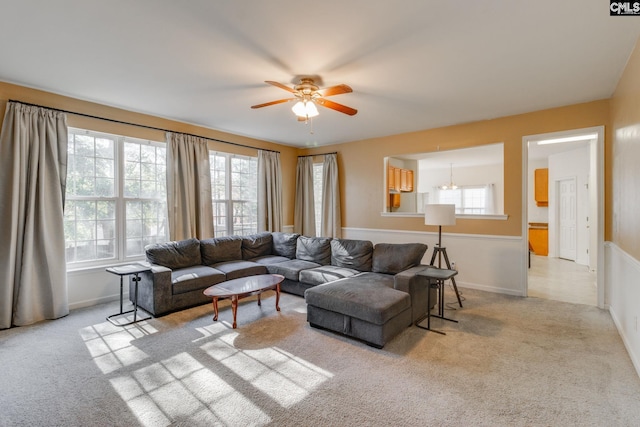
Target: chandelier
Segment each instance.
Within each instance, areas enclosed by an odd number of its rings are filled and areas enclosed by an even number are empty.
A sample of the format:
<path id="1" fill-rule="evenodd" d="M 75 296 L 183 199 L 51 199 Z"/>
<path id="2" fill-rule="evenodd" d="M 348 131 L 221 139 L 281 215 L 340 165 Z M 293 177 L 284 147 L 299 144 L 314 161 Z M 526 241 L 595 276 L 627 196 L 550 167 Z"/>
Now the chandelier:
<path id="1" fill-rule="evenodd" d="M 439 189 L 444 190 L 454 190 L 458 188 L 458 186 L 454 183 L 453 179 L 452 166 L 452 162 L 450 165 L 450 179 L 448 184 L 445 184 L 438 187 Z"/>

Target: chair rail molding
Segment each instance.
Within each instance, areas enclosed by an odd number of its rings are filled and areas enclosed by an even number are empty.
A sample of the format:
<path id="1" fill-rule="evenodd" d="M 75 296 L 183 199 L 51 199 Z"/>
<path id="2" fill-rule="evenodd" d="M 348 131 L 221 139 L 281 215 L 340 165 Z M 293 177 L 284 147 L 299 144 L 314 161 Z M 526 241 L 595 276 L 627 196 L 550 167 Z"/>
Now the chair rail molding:
<path id="1" fill-rule="evenodd" d="M 467 234 L 443 233 L 442 241 L 447 250 L 450 261 L 455 263 L 459 273 L 456 277 L 457 286 L 517 296 L 524 296 L 524 285 L 521 281 L 523 268 L 527 269 L 527 264 L 522 264 L 522 257 L 520 252 L 522 247 L 522 236 L 483 235 Z M 438 232 L 432 232 L 356 228 L 344 227 L 343 232 L 343 238 L 369 240 L 375 244 L 380 242 L 391 243 L 408 243 L 415 242 L 427 244 L 429 248 L 422 261 L 423 265 L 429 263 L 433 249 L 438 239 Z"/>

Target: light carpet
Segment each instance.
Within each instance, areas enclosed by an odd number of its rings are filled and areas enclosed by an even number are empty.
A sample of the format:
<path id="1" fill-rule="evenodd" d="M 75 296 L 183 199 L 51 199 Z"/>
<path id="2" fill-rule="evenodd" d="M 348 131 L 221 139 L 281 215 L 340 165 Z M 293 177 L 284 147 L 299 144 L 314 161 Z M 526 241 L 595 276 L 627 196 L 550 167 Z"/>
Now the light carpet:
<path id="1" fill-rule="evenodd" d="M 237 330 L 231 328 L 231 309 L 228 301 L 221 302 L 220 321 L 213 322 L 210 304 L 122 328 L 107 323 L 104 317 L 118 310 L 117 302 L 72 311 L 66 318 L 0 332 L 0 364 L 2 371 L 0 398 L 0 426 L 208 426 L 212 425 L 339 426 L 640 426 L 640 380 L 608 313 L 594 307 L 532 298 L 522 298 L 465 289 L 464 308 L 445 313 L 461 322 L 434 321 L 433 326 L 447 332 L 444 336 L 411 326 L 381 350 L 326 331 L 310 328 L 306 320 L 304 299 L 283 293 L 280 312 L 275 312 L 273 291 L 263 295 L 262 307 L 252 298 L 240 301 Z"/>

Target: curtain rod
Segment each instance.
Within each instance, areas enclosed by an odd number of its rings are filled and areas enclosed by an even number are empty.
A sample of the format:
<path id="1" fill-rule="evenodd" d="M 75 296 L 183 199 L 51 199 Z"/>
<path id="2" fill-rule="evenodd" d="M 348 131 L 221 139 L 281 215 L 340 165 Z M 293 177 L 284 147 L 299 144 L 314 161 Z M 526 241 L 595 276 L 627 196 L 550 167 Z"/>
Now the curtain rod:
<path id="1" fill-rule="evenodd" d="M 298 158 L 305 157 L 323 156 L 324 155 L 339 154 L 336 152 L 330 152 L 328 153 L 321 153 L 317 154 L 303 155 L 298 156 Z"/>
<path id="2" fill-rule="evenodd" d="M 279 151 L 255 147 L 233 142 L 187 133 L 174 131 L 162 128 L 139 124 L 107 118 L 81 113 L 46 106 L 10 99 L 9 102 L 14 102 L 29 106 L 49 109 L 55 111 L 95 119 L 121 124 L 139 127 L 154 130 L 166 132 L 179 133 L 190 136 L 201 138 L 212 141 L 233 145 L 241 147 L 272 152 L 280 153 Z"/>

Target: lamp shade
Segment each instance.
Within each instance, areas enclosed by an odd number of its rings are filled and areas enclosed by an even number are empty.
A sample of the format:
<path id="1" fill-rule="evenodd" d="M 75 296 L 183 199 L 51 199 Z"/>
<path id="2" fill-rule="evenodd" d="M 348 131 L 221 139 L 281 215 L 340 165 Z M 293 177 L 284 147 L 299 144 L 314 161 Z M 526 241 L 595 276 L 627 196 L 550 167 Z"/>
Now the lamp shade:
<path id="1" fill-rule="evenodd" d="M 455 204 L 427 204 L 425 207 L 425 225 L 434 225 L 441 226 L 456 225 Z"/>

